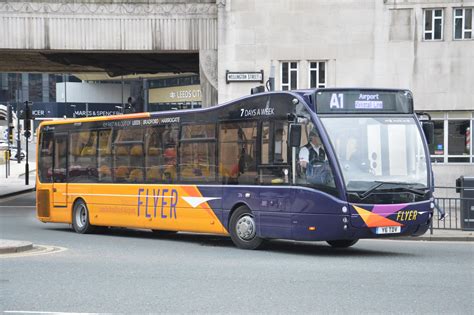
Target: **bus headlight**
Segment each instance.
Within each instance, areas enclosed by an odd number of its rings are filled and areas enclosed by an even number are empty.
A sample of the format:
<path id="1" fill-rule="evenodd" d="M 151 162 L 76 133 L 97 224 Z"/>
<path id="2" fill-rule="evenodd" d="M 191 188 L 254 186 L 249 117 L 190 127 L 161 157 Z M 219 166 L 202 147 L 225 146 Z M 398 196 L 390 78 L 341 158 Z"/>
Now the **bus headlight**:
<path id="1" fill-rule="evenodd" d="M 347 217 L 343 217 L 342 222 L 343 220 L 343 223 L 347 224 L 348 222 L 348 218 Z"/>
<path id="2" fill-rule="evenodd" d="M 342 212 L 345 213 L 349 212 L 348 211 L 348 208 L 345 206 L 342 207 Z"/>

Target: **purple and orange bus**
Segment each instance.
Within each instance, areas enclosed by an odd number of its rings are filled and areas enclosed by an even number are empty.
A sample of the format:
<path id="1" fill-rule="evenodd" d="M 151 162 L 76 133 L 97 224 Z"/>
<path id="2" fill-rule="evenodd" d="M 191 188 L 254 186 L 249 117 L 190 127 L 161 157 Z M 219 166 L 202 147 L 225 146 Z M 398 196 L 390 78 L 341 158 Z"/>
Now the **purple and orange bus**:
<path id="1" fill-rule="evenodd" d="M 334 247 L 350 247 L 360 239 L 421 235 L 428 229 L 434 208 L 432 174 L 427 141 L 423 131 L 424 123 L 419 121 L 414 111 L 412 94 L 406 90 L 350 88 L 257 93 L 219 106 L 202 109 L 135 114 L 44 122 L 39 127 L 37 178 L 37 216 L 41 221 L 70 223 L 77 233 L 88 233 L 101 226 L 149 229 L 160 235 L 181 231 L 230 235 L 237 248 L 258 249 L 267 239 L 283 239 L 327 242 Z"/>

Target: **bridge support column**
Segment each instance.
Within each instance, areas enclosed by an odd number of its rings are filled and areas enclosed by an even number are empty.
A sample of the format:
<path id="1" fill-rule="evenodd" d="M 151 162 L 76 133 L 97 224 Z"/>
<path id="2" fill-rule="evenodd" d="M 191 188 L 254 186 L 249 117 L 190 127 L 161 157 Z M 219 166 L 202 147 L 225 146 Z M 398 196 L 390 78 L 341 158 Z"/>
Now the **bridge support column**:
<path id="1" fill-rule="evenodd" d="M 217 73 L 218 67 L 217 60 L 217 49 L 211 49 L 207 50 L 200 50 L 199 53 L 200 84 L 201 85 L 202 101 L 202 107 L 208 107 L 212 106 L 217 105 L 218 101 L 218 92 Z"/>

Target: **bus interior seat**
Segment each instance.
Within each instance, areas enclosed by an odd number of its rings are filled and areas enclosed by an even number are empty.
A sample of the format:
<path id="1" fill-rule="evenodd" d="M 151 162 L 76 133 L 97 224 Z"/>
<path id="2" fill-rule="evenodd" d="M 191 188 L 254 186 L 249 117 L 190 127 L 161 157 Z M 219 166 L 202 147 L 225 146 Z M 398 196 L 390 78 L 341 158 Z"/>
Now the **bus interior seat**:
<path id="1" fill-rule="evenodd" d="M 147 169 L 147 181 L 158 181 L 162 179 L 162 174 L 161 170 L 159 166 L 153 166 Z"/>
<path id="2" fill-rule="evenodd" d="M 128 179 L 129 171 L 128 167 L 124 166 L 118 166 L 115 171 L 115 175 L 116 179 L 123 180 L 125 180 L 127 177 Z"/>
<path id="3" fill-rule="evenodd" d="M 127 146 L 121 145 L 118 146 L 117 145 L 115 151 L 116 155 L 129 155 L 129 151 Z"/>
<path id="4" fill-rule="evenodd" d="M 137 144 L 132 147 L 130 151 L 130 155 L 135 156 L 141 156 L 143 155 L 143 151 L 142 146 Z"/>
<path id="5" fill-rule="evenodd" d="M 80 155 L 83 156 L 91 156 L 96 155 L 96 147 L 94 146 L 85 146 L 82 150 Z"/>
<path id="6" fill-rule="evenodd" d="M 102 177 L 106 177 L 111 176 L 111 172 L 110 167 L 109 167 L 106 165 L 101 165 L 99 168 L 99 176 Z"/>
<path id="7" fill-rule="evenodd" d="M 131 182 L 139 182 L 143 181 L 143 172 L 142 170 L 137 168 L 138 169 L 133 169 L 130 173 L 128 180 Z"/>
<path id="8" fill-rule="evenodd" d="M 151 156 L 156 156 L 160 155 L 161 151 L 161 149 L 156 147 L 150 147 L 148 150 L 148 155 Z"/>

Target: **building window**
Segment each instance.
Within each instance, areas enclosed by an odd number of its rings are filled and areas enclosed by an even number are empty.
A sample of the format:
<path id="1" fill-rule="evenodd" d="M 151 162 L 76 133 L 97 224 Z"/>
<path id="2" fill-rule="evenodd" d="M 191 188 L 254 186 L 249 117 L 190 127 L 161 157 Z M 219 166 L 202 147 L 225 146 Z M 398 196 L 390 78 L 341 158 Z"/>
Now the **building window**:
<path id="1" fill-rule="evenodd" d="M 284 90 L 291 90 L 298 89 L 298 62 L 292 61 L 294 62 L 281 62 L 281 70 L 280 74 L 281 82 L 281 89 Z"/>
<path id="2" fill-rule="evenodd" d="M 327 80 L 326 79 L 326 72 L 327 74 L 326 67 L 326 62 L 324 61 L 310 61 L 309 64 L 309 87 L 312 88 L 325 88 Z"/>
<path id="3" fill-rule="evenodd" d="M 430 147 L 430 153 L 432 158 L 432 162 L 436 162 L 443 163 L 444 161 L 444 153 L 445 149 L 444 136 L 444 120 L 440 120 L 438 121 L 434 121 L 434 142 Z"/>
<path id="4" fill-rule="evenodd" d="M 435 135 L 434 139 L 434 143 L 430 145 L 430 149 L 431 161 L 435 163 L 474 163 L 474 151 L 472 147 L 471 132 L 474 125 L 474 120 L 468 118 L 464 119 L 452 119 L 446 118 L 443 120 L 434 120 L 434 131 Z"/>
<path id="5" fill-rule="evenodd" d="M 473 19 L 472 8 L 454 8 L 454 39 L 461 40 L 472 39 L 472 31 Z"/>
<path id="6" fill-rule="evenodd" d="M 424 9 L 424 40 L 443 40 L 443 9 Z"/>
<path id="7" fill-rule="evenodd" d="M 448 162 L 470 162 L 470 125 L 470 120 L 453 120 L 448 122 Z"/>
<path id="8" fill-rule="evenodd" d="M 42 74 L 34 73 L 30 73 L 29 76 L 29 101 L 36 102 L 42 102 L 43 100 L 43 96 L 42 92 L 43 87 L 42 80 L 43 79 Z"/>

